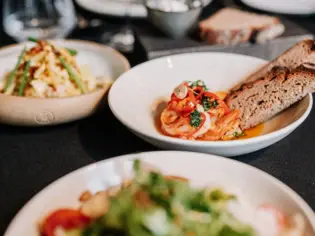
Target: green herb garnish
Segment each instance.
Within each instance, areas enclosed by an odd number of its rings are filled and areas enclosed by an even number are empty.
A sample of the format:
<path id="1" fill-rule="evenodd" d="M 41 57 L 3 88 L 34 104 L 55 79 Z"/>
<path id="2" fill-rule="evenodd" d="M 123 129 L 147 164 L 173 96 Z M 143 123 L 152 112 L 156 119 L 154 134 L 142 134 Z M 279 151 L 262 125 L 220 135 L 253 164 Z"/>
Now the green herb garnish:
<path id="1" fill-rule="evenodd" d="M 217 100 L 215 100 L 212 102 L 211 102 L 209 97 L 207 97 L 203 96 L 202 101 L 202 105 L 205 111 L 207 111 L 211 109 L 212 107 L 216 108 L 219 104 L 218 104 Z"/>
<path id="2" fill-rule="evenodd" d="M 12 71 L 8 80 L 4 89 L 4 92 L 6 92 L 11 85 L 15 74 L 17 70 L 20 65 L 26 50 L 26 47 L 24 47 L 24 48 L 20 55 L 19 56 L 19 57 L 14 69 Z"/>
<path id="3" fill-rule="evenodd" d="M 198 80 L 193 82 L 191 81 L 187 81 L 188 85 L 190 88 L 203 87 L 203 88 L 206 92 L 208 90 L 205 84 L 202 80 Z"/>
<path id="4" fill-rule="evenodd" d="M 78 55 L 77 54 L 78 52 L 76 50 L 68 48 L 66 48 L 70 54 L 72 56 Z M 37 43 L 38 41 L 39 40 L 32 37 L 28 37 L 28 39 L 29 41 Z"/>
<path id="5" fill-rule="evenodd" d="M 86 93 L 86 89 L 84 85 L 81 80 L 82 79 L 78 77 L 72 69 L 71 67 L 65 60 L 61 55 L 59 58 L 61 62 L 61 63 L 67 71 L 71 79 L 73 79 L 77 85 L 80 89 L 82 93 Z"/>
<path id="6" fill-rule="evenodd" d="M 22 81 L 19 87 L 18 96 L 23 96 L 25 87 L 27 82 L 27 78 L 30 66 L 31 61 L 30 60 L 26 62 L 26 64 L 23 75 Z"/>
<path id="7" fill-rule="evenodd" d="M 233 135 L 235 137 L 240 137 L 245 136 L 245 133 L 243 132 L 237 133 L 239 132 L 234 132 Z"/>
<path id="8" fill-rule="evenodd" d="M 202 105 L 205 111 L 211 110 L 209 109 L 212 107 L 212 103 L 211 103 L 209 98 L 207 97 L 203 97 L 202 100 Z"/>
<path id="9" fill-rule="evenodd" d="M 198 128 L 200 126 L 202 119 L 201 120 L 200 112 L 196 110 L 194 110 L 190 115 L 190 125 L 193 127 Z"/>

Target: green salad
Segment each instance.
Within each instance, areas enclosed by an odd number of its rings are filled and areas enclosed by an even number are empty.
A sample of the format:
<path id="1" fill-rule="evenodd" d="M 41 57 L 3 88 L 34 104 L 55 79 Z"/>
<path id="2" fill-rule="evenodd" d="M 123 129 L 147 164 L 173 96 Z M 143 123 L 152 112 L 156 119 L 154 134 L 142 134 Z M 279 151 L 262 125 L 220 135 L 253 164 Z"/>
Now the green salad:
<path id="1" fill-rule="evenodd" d="M 65 236 L 75 236 L 79 235 L 88 236 L 107 236 L 111 235 L 132 236 L 208 236 L 252 236 L 256 235 L 252 227 L 241 222 L 234 217 L 227 209 L 227 203 L 236 199 L 235 196 L 226 193 L 220 189 L 195 189 L 191 187 L 187 181 L 183 181 L 173 178 L 166 178 L 161 174 L 157 172 L 147 171 L 141 167 L 141 162 L 138 160 L 134 162 L 135 178 L 129 186 L 124 188 L 115 195 L 109 198 L 109 208 L 107 213 L 81 229 L 74 229 L 65 231 Z"/>

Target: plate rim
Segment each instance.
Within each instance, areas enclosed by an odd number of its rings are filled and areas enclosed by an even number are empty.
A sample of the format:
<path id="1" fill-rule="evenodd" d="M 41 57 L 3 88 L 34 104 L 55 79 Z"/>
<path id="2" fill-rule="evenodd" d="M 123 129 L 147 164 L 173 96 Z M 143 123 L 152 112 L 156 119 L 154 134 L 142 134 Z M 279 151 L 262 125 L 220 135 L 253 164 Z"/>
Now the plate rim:
<path id="1" fill-rule="evenodd" d="M 118 114 L 115 109 L 113 103 L 113 95 L 118 83 L 114 83 L 110 89 L 108 96 L 108 104 L 110 109 L 114 115 L 123 125 L 129 129 L 134 131 L 148 138 L 154 139 L 163 142 L 174 144 L 194 146 L 205 147 L 209 146 L 222 147 L 227 147 L 236 145 L 239 146 L 243 146 L 247 145 L 261 142 L 266 140 L 270 140 L 274 138 L 279 137 L 288 133 L 291 129 L 293 130 L 302 124 L 309 115 L 312 109 L 313 105 L 313 99 L 312 94 L 308 94 L 309 102 L 307 108 L 301 117 L 292 123 L 278 130 L 265 134 L 247 139 L 235 140 L 222 141 L 188 140 L 180 139 L 173 137 L 166 136 L 158 133 L 150 133 L 143 131 L 139 129 L 134 125 L 126 119 Z M 234 53 L 220 52 L 196 52 L 192 53 L 184 53 L 168 56 L 166 56 L 147 61 L 136 66 L 131 69 L 130 72 L 138 68 L 147 64 L 156 62 L 157 61 L 167 60 L 167 58 L 174 58 L 192 55 L 204 54 L 205 55 L 222 55 L 240 57 L 251 59 L 260 60 L 263 64 L 263 62 L 267 63 L 268 61 L 260 58 L 241 54 Z M 118 77 L 116 81 L 117 82 L 125 76 L 129 71 Z"/>
<path id="2" fill-rule="evenodd" d="M 254 171 L 268 182 L 272 182 L 278 187 L 282 190 L 293 199 L 296 204 L 302 209 L 315 233 L 315 213 L 309 205 L 299 194 L 286 184 L 272 175 L 256 167 L 240 161 L 233 159 L 217 155 L 211 154 L 202 153 L 186 151 L 162 150 L 156 151 L 148 151 L 133 153 L 125 154 L 112 157 L 83 166 L 72 171 L 56 179 L 37 192 L 34 196 L 29 199 L 15 215 L 12 219 L 4 232 L 4 236 L 13 236 L 9 233 L 14 230 L 15 221 L 17 221 L 22 214 L 35 202 L 40 199 L 43 194 L 48 191 L 56 185 L 60 184 L 64 180 L 71 177 L 84 172 L 90 169 L 90 171 L 94 171 L 98 166 L 103 165 L 108 162 L 123 160 L 137 159 L 137 157 L 142 160 L 141 155 L 145 156 L 144 160 L 145 159 L 155 158 L 154 155 L 162 154 L 183 155 L 190 155 L 199 156 L 198 158 L 202 159 L 207 158 L 213 158 L 217 160 L 222 162 L 229 163 Z"/>

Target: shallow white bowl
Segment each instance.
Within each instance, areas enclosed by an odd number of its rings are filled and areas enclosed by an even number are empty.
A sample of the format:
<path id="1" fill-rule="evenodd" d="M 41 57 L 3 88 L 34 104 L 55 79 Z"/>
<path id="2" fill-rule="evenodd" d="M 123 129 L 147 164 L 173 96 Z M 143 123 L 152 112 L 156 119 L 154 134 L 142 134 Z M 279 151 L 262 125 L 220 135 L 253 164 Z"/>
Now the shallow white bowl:
<path id="1" fill-rule="evenodd" d="M 91 115 L 97 108 L 108 89 L 109 88 L 103 88 L 83 95 L 63 98 L 37 98 L 10 96 L 0 93 L 0 122 L 5 124 L 27 126 L 34 126 L 53 125 L 77 120 Z M 115 50 L 100 44 L 85 41 L 73 40 L 60 40 L 56 41 L 52 41 L 55 45 L 65 47 L 76 49 L 78 52 L 77 59 L 78 65 L 88 65 L 95 77 L 102 76 L 106 76 L 114 81 L 123 73 L 130 68 L 129 63 L 125 57 Z M 0 48 L 0 80 L 4 78 L 4 74 L 13 69 L 17 59 L 25 44 L 20 44 L 11 46 Z M 26 43 L 26 46 L 29 48 L 34 44 L 32 43 Z"/>
<path id="2" fill-rule="evenodd" d="M 242 140 L 224 141 L 200 141 L 184 140 L 170 137 L 160 134 L 156 128 L 155 123 L 155 118 L 159 113 L 160 107 L 158 105 L 160 101 L 167 101 L 175 86 L 186 80 L 204 80 L 210 91 L 226 91 L 241 81 L 248 75 L 267 62 L 257 58 L 242 55 L 223 53 L 190 53 L 156 59 L 142 64 L 132 69 L 118 78 L 109 93 L 109 104 L 112 111 L 117 118 L 134 133 L 148 142 L 161 148 L 170 149 L 204 152 L 226 156 L 234 156 L 252 152 L 268 146 L 284 138 L 300 125 L 310 113 L 312 106 L 312 96 L 308 96 L 298 103 L 268 122 L 264 126 L 263 135 L 252 138 Z"/>
<path id="3" fill-rule="evenodd" d="M 131 160 L 135 158 L 142 159 L 147 163 L 159 169 L 166 174 L 181 176 L 185 177 L 191 180 L 192 184 L 196 186 L 202 186 L 206 185 L 222 187 L 227 191 L 236 193 L 239 199 L 247 202 L 253 206 L 259 206 L 263 204 L 270 204 L 277 207 L 286 214 L 291 214 L 299 212 L 304 216 L 307 222 L 307 236 L 315 235 L 315 214 L 303 199 L 292 190 L 281 182 L 273 177 L 253 167 L 233 160 L 211 155 L 197 153 L 164 151 L 165 152 L 151 152 L 127 155 L 103 161 L 90 165 L 75 171 L 65 176 L 51 184 L 39 193 L 23 207 L 10 224 L 4 236 L 15 236 L 20 235 L 35 236 L 39 236 L 37 229 L 38 222 L 51 211 L 61 207 L 76 207 L 79 205 L 78 198 L 83 191 L 90 190 L 92 193 L 105 189 L 107 182 L 107 186 L 119 184 L 124 177 L 130 177 L 132 164 Z"/>

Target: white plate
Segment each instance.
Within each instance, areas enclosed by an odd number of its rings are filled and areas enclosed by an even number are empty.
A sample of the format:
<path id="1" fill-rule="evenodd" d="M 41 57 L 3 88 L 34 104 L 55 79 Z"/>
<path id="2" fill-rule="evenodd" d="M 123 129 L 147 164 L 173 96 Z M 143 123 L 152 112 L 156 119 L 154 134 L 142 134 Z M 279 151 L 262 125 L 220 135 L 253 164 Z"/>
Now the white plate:
<path id="1" fill-rule="evenodd" d="M 0 122 L 13 125 L 34 126 L 53 125 L 72 121 L 86 117 L 93 113 L 101 101 L 108 88 L 104 88 L 83 95 L 63 98 L 36 98 L 11 96 L 0 94 Z M 95 77 L 105 76 L 114 81 L 118 77 L 130 68 L 128 60 L 118 52 L 113 49 L 100 44 L 85 41 L 75 40 L 54 40 L 53 43 L 60 46 L 72 48 L 78 50 L 77 61 L 79 65 L 88 65 Z M 4 74 L 13 69 L 19 55 L 25 45 L 29 48 L 35 44 L 27 43 L 0 48 L 0 80 L 4 79 Z"/>
<path id="2" fill-rule="evenodd" d="M 196 141 L 179 139 L 166 136 L 159 133 L 155 126 L 155 118 L 158 113 L 156 108 L 159 101 L 168 101 L 169 98 L 175 86 L 186 80 L 203 80 L 211 91 L 226 91 L 244 79 L 244 77 L 255 71 L 259 67 L 263 65 L 266 61 L 256 58 L 242 55 L 223 53 L 212 53 L 198 53 L 184 54 L 156 59 L 137 66 L 121 76 L 112 87 L 109 93 L 109 105 L 115 116 L 126 126 L 137 135 L 148 142 L 161 148 L 203 152 L 227 156 L 235 156 L 255 151 L 268 146 L 282 139 L 288 135 L 304 121 L 309 114 L 312 107 L 312 96 L 308 96 L 295 106 L 277 116 L 269 122 L 265 123 L 264 135 L 252 138 L 242 140 L 224 141 Z"/>
<path id="3" fill-rule="evenodd" d="M 249 6 L 258 9 L 266 11 L 284 14 L 311 14 L 315 13 L 315 1 L 313 0 L 240 0 L 242 1 Z"/>
<path id="4" fill-rule="evenodd" d="M 254 206 L 258 206 L 267 203 L 276 206 L 286 214 L 302 213 L 307 220 L 307 226 L 309 235 L 314 235 L 315 223 L 315 217 L 314 213 L 301 197 L 298 196 L 295 192 L 275 178 L 255 168 L 236 161 L 211 155 L 185 152 L 172 152 L 151 152 L 121 156 L 116 158 L 103 161 L 90 165 L 75 171 L 65 176 L 51 184 L 39 193 L 23 207 L 10 224 L 4 236 L 16 236 L 20 235 L 35 236 L 39 236 L 37 229 L 37 225 L 40 220 L 51 211 L 61 207 L 76 207 L 79 205 L 78 198 L 82 192 L 89 190 L 93 192 L 105 189 L 105 182 L 113 185 L 121 182 L 123 175 L 121 170 L 125 170 L 126 176 L 130 176 L 131 172 L 131 160 L 135 158 L 139 158 L 163 171 L 166 174 L 177 175 L 189 178 L 196 185 L 213 185 L 222 187 L 229 191 L 239 193 L 239 198 L 246 201 Z"/>
<path id="5" fill-rule="evenodd" d="M 143 18 L 147 17 L 147 12 L 143 4 L 142 5 L 143 0 L 87 0 L 76 0 L 77 4 L 81 7 L 87 10 L 100 14 L 116 16 L 120 17 L 125 15 L 126 13 L 126 5 L 127 7 L 128 6 L 128 10 L 130 16 L 136 18 Z M 203 0 L 205 6 L 211 3 L 213 1 L 211 0 Z M 132 3 L 131 6 L 127 5 L 129 1 L 130 2 Z"/>

